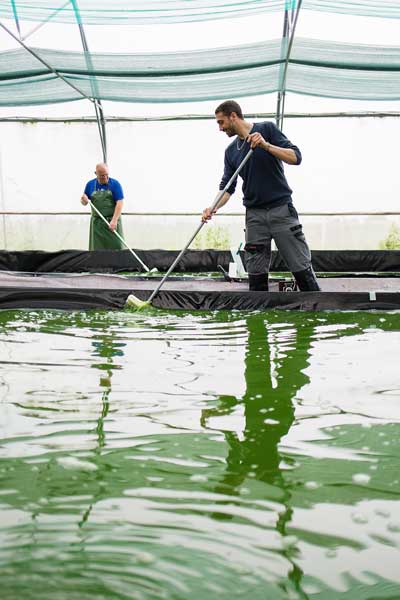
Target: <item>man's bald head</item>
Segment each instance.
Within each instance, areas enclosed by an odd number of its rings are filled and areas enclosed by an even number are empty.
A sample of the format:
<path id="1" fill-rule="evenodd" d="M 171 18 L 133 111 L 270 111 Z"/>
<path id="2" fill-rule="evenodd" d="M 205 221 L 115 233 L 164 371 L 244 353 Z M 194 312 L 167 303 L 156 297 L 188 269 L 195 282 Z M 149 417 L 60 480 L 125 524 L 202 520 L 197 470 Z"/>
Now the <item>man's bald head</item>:
<path id="1" fill-rule="evenodd" d="M 95 173 L 100 184 L 107 184 L 109 179 L 109 171 L 108 167 L 106 163 L 98 163 L 95 169 Z"/>

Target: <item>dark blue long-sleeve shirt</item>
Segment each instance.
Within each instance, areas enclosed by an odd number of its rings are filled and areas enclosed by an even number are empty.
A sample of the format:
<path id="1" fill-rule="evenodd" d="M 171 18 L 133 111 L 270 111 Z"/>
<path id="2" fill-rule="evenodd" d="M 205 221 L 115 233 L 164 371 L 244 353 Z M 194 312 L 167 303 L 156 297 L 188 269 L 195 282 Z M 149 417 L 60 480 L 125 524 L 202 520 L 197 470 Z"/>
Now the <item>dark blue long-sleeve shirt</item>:
<path id="1" fill-rule="evenodd" d="M 284 173 L 282 161 L 260 147 L 256 147 L 251 157 L 242 169 L 240 175 L 243 180 L 243 204 L 247 207 L 260 208 L 283 204 L 291 201 L 292 190 L 289 186 Z M 220 185 L 220 190 L 222 190 L 245 156 L 251 146 L 237 136 L 232 143 L 228 146 L 225 152 L 224 173 Z M 254 123 L 250 133 L 259 132 L 269 143 L 280 147 L 293 149 L 297 158 L 297 165 L 301 162 L 302 158 L 300 150 L 288 140 L 284 134 L 271 122 Z M 235 190 L 237 181 L 236 179 L 227 191 L 232 195 Z"/>

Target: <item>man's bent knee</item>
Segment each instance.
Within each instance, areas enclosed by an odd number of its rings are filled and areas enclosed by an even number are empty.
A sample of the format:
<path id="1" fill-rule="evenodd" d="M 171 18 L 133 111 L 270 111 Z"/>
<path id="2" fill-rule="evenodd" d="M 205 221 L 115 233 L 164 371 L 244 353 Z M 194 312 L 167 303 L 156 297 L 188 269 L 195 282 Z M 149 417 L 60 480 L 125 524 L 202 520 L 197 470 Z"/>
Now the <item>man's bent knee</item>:
<path id="1" fill-rule="evenodd" d="M 270 259 L 270 250 L 268 245 L 262 244 L 256 244 L 247 242 L 244 248 L 245 252 L 245 263 L 247 272 L 250 274 L 268 273 L 269 269 Z"/>

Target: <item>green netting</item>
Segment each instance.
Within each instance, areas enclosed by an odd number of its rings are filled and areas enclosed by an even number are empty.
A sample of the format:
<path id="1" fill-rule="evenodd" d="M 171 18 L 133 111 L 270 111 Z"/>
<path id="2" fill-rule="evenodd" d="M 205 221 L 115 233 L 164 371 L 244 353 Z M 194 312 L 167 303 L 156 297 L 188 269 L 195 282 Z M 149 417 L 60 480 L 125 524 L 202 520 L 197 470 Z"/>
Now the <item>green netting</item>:
<path id="1" fill-rule="evenodd" d="M 257 14 L 267 11 L 283 10 L 288 0 L 95 0 L 79 0 L 78 4 L 82 22 L 86 24 L 98 24 L 105 25 L 133 23 L 141 24 L 186 22 L 245 16 Z M 34 21 L 45 21 L 51 18 L 53 22 L 70 23 L 76 23 L 76 18 L 72 3 L 61 0 L 15 0 L 16 11 L 19 19 Z M 10 0 L 0 0 L 0 12 L 1 18 L 13 19 L 15 15 Z M 290 0 L 291 4 L 297 0 Z"/>
<path id="2" fill-rule="evenodd" d="M 277 91 L 281 63 L 281 39 L 247 45 L 189 52 L 129 54 L 92 54 L 89 64 L 84 53 L 39 49 L 34 49 L 39 55 L 85 94 L 92 97 L 95 89 L 98 99 L 131 102 L 184 102 L 267 94 Z M 288 91 L 315 96 L 369 100 L 400 100 L 400 47 L 358 45 L 301 38 L 296 38 L 293 45 L 286 85 Z M 0 52 L 0 105 L 7 106 L 62 102 L 82 97 L 24 49 Z"/>
<path id="3" fill-rule="evenodd" d="M 386 18 L 400 18 L 400 4 L 399 0 L 303 0 L 302 8 L 310 10 L 360 16 L 368 16 Z"/>
<path id="4" fill-rule="evenodd" d="M 79 0 L 78 6 L 83 23 L 107 25 L 130 23 L 171 23 L 206 20 L 253 15 L 270 11 L 283 11 L 285 7 L 294 8 L 299 0 L 95 0 Z M 72 3 L 58 0 L 0 0 L 0 19 L 13 19 L 16 15 L 20 20 L 45 21 L 50 19 L 55 22 L 68 23 L 76 23 L 76 17 Z M 400 0 L 302 0 L 302 10 L 325 11 L 345 14 L 393 18 L 400 18 Z"/>

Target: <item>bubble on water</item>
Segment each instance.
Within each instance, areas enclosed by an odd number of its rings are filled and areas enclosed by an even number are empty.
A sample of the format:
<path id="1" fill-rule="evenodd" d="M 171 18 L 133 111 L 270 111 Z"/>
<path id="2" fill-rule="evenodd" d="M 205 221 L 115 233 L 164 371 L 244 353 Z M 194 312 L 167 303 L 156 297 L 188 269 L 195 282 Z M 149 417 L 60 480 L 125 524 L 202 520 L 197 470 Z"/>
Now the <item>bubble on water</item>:
<path id="1" fill-rule="evenodd" d="M 368 518 L 365 514 L 360 512 L 357 512 L 352 514 L 352 520 L 356 523 L 360 524 L 364 524 L 368 523 Z"/>
<path id="2" fill-rule="evenodd" d="M 386 319 L 382 317 L 382 318 L 379 319 L 380 322 L 386 322 Z"/>
<path id="3" fill-rule="evenodd" d="M 262 398 L 263 397 L 262 394 L 256 394 L 255 397 L 258 398 Z"/>
<path id="4" fill-rule="evenodd" d="M 313 583 L 308 583 L 303 586 L 303 590 L 306 594 L 310 595 L 319 594 L 321 593 L 321 588 L 317 585 Z"/>
<path id="5" fill-rule="evenodd" d="M 389 531 L 395 533 L 400 533 L 400 521 L 396 521 L 398 522 L 389 522 L 387 525 L 388 532 Z"/>
<path id="6" fill-rule="evenodd" d="M 271 419 L 267 418 L 266 420 L 265 418 L 263 422 L 266 424 L 274 425 L 279 424 L 279 421 L 275 420 L 276 419 Z"/>
<path id="7" fill-rule="evenodd" d="M 136 555 L 136 559 L 139 563 L 144 564 L 150 564 L 154 562 L 155 558 L 151 553 L 143 551 L 144 552 L 140 552 Z"/>
<path id="8" fill-rule="evenodd" d="M 208 479 L 206 475 L 199 474 L 195 474 L 190 477 L 190 479 L 191 481 L 196 482 L 204 482 L 208 481 Z"/>
<path id="9" fill-rule="evenodd" d="M 253 573 L 253 571 L 248 566 L 241 564 L 237 563 L 231 565 L 233 571 L 234 570 L 237 574 L 242 575 L 249 575 Z"/>
<path id="10" fill-rule="evenodd" d="M 246 495 L 250 494 L 250 490 L 247 488 L 244 487 L 239 489 L 239 494 L 242 495 Z"/>
<path id="11" fill-rule="evenodd" d="M 353 482 L 360 485 L 364 485 L 368 484 L 371 478 L 370 475 L 369 475 L 365 473 L 356 473 L 358 474 L 354 474 L 352 477 Z"/>
<path id="12" fill-rule="evenodd" d="M 304 487 L 311 490 L 316 489 L 320 487 L 320 483 L 319 485 L 316 481 L 307 481 L 306 483 L 305 481 Z"/>
<path id="13" fill-rule="evenodd" d="M 65 469 L 77 470 L 90 471 L 94 471 L 98 469 L 96 465 L 91 462 L 79 459 L 71 456 L 70 457 L 64 456 L 66 457 L 61 457 L 57 458 L 57 463 L 61 465 Z"/>
<path id="14" fill-rule="evenodd" d="M 298 543 L 298 539 L 296 536 L 291 535 L 283 537 L 282 542 L 283 547 L 286 549 L 292 548 L 293 547 Z"/>
<path id="15" fill-rule="evenodd" d="M 297 591 L 293 590 L 288 590 L 287 593 L 287 600 L 302 600 L 300 599 L 304 596 L 300 596 L 300 595 Z"/>
<path id="16" fill-rule="evenodd" d="M 362 423 L 362 425 L 360 425 L 364 428 L 367 428 L 368 429 L 372 427 L 371 423 L 367 422 L 366 423 Z"/>

